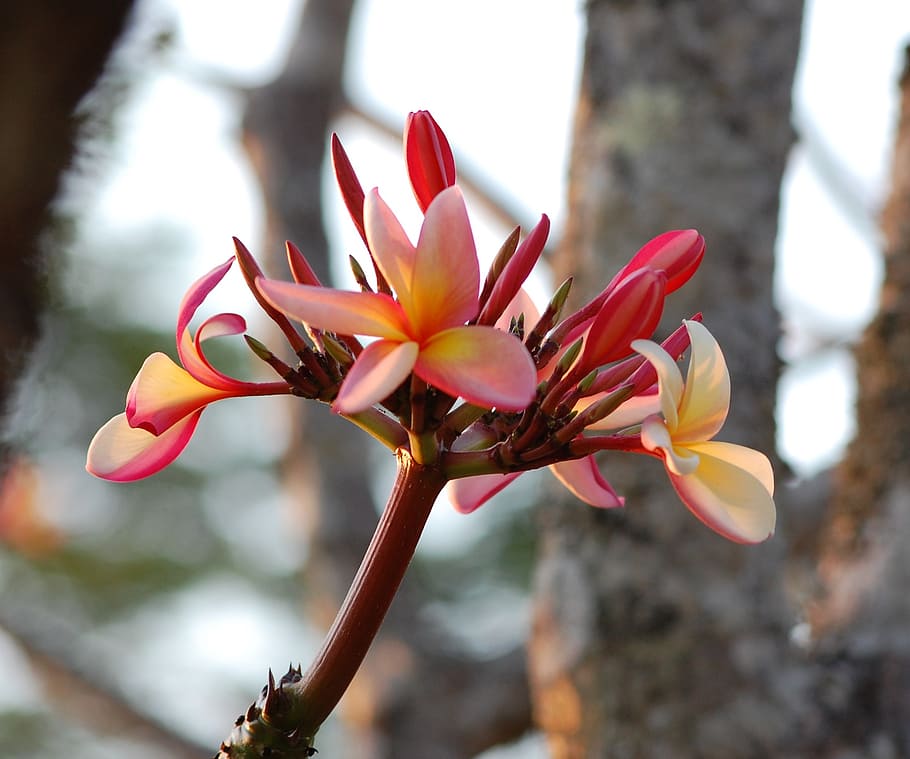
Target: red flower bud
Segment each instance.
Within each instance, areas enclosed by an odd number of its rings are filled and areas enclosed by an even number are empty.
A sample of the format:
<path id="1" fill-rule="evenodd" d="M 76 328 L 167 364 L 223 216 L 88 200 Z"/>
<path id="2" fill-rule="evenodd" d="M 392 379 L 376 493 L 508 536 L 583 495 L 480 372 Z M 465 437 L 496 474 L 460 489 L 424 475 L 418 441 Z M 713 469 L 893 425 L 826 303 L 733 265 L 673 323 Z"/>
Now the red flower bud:
<path id="1" fill-rule="evenodd" d="M 421 209 L 424 213 L 432 201 L 441 191 L 455 184 L 456 174 L 453 154 L 444 133 L 428 111 L 420 111 L 409 114 L 404 131 L 404 144 L 407 167 L 414 194 Z"/>

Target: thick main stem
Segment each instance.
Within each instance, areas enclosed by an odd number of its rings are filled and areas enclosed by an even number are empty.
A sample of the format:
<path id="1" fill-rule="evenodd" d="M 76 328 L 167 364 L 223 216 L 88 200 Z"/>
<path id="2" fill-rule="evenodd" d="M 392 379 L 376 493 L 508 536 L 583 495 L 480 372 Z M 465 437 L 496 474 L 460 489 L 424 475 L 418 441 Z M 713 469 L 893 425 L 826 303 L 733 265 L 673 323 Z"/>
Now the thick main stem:
<path id="1" fill-rule="evenodd" d="M 302 734 L 312 735 L 333 710 L 352 681 L 375 637 L 408 567 L 434 503 L 447 480 L 438 469 L 421 466 L 405 449 L 398 449 L 398 472 L 394 486 L 361 565 L 320 651 L 301 680 L 285 689 L 293 705 L 288 718 Z"/>

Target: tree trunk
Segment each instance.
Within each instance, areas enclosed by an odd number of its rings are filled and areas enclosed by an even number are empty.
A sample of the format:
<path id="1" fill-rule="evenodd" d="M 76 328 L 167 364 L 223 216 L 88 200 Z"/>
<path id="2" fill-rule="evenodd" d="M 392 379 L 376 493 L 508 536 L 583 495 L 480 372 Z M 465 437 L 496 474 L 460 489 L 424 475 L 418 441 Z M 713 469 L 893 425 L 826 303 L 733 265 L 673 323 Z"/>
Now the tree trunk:
<path id="1" fill-rule="evenodd" d="M 7 401 L 30 348 L 38 338 L 47 264 L 40 236 L 50 221 L 49 207 L 59 187 L 61 177 L 73 158 L 78 122 L 73 111 L 95 83 L 125 23 L 133 1 L 63 3 L 39 0 L 32 2 L 6 2 L 0 14 L 0 100 L 3 104 L 3 117 L 0 121 L 0 154 L 4 165 L 0 174 L 0 332 L 0 415 L 5 414 Z M 6 464 L 6 450 L 0 447 L 0 477 Z"/>
<path id="2" fill-rule="evenodd" d="M 668 302 L 666 330 L 699 310 L 725 351 L 734 387 L 732 412 L 721 437 L 771 453 L 774 448 L 774 391 L 777 378 L 778 320 L 772 302 L 773 257 L 781 178 L 793 137 L 789 120 L 792 79 L 799 45 L 801 4 L 787 0 L 638 3 L 604 0 L 588 3 L 588 29 L 570 175 L 570 212 L 564 243 L 554 263 L 558 276 L 573 273 L 593 290 L 604 283 L 641 244 L 665 229 L 697 227 L 709 246 L 699 275 Z M 788 529 L 786 509 L 782 507 L 778 538 L 752 549 L 727 543 L 687 514 L 655 461 L 611 457 L 605 473 L 628 499 L 624 512 L 602 512 L 563 499 L 542 508 L 531 660 L 535 713 L 555 758 L 596 757 L 775 757 L 794 729 L 780 681 L 763 675 L 779 664 L 792 617 L 781 581 Z"/>

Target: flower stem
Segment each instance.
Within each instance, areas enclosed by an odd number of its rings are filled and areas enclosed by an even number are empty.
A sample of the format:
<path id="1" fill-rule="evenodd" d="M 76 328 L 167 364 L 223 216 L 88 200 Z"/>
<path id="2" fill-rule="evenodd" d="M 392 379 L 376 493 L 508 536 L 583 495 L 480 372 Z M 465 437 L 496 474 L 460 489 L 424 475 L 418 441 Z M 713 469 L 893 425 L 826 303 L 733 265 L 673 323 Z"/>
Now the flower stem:
<path id="1" fill-rule="evenodd" d="M 433 505 L 447 480 L 438 469 L 425 467 L 416 462 L 405 449 L 398 449 L 398 477 L 362 563 L 321 649 L 310 667 L 299 681 L 284 688 L 290 710 L 282 718 L 283 723 L 290 722 L 302 735 L 312 735 L 332 711 L 350 684 L 376 635 L 410 562 Z"/>

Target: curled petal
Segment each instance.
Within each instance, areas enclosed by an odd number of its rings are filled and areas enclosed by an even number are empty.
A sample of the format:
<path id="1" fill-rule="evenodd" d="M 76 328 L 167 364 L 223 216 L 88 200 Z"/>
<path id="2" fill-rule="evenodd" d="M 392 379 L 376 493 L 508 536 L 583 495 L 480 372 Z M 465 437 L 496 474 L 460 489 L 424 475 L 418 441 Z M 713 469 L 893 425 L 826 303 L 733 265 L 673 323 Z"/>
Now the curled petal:
<path id="1" fill-rule="evenodd" d="M 216 337 L 242 334 L 246 329 L 245 319 L 237 314 L 223 313 L 214 316 L 204 322 L 197 331 L 194 339 L 190 337 L 189 329 L 185 329 L 178 344 L 178 352 L 181 358 L 181 362 L 189 374 L 198 381 L 211 387 L 226 390 L 237 390 L 257 383 L 245 383 L 228 376 L 213 367 L 204 354 L 201 342 Z"/>
<path id="2" fill-rule="evenodd" d="M 223 278 L 234 262 L 233 256 L 222 264 L 217 266 L 194 282 L 187 291 L 179 307 L 176 331 L 177 346 L 181 361 L 186 366 L 183 353 L 186 348 L 182 338 L 199 307 L 211 291 Z M 193 363 L 191 357 L 189 363 Z"/>
<path id="3" fill-rule="evenodd" d="M 688 448 L 675 445 L 670 433 L 663 420 L 658 416 L 653 416 L 643 420 L 641 432 L 641 440 L 644 448 L 662 456 L 669 471 L 674 474 L 683 475 L 689 474 L 697 468 L 699 462 L 698 455 L 694 453 Z"/>
<path id="4" fill-rule="evenodd" d="M 534 397 L 536 388 L 536 369 L 524 345 L 514 336 L 491 327 L 467 326 L 446 330 L 437 334 L 422 347 L 414 369 L 415 373 L 430 384 L 455 397 L 462 397 L 468 402 L 484 408 L 497 408 L 509 411 L 525 409 Z"/>
<path id="5" fill-rule="evenodd" d="M 489 500 L 516 479 L 522 473 L 514 473 L 479 475 L 455 480 L 450 482 L 446 487 L 448 497 L 454 508 L 461 513 L 466 514 L 471 513 Z"/>
<path id="6" fill-rule="evenodd" d="M 413 369 L 418 352 L 418 345 L 413 342 L 399 343 L 385 340 L 381 340 L 370 344 L 363 351 L 352 366 L 340 389 L 333 406 L 334 410 L 340 413 L 351 414 L 363 411 L 387 397 L 406 379 Z"/>
<path id="7" fill-rule="evenodd" d="M 601 474 L 593 456 L 587 456 L 581 459 L 560 462 L 549 467 L 554 476 L 572 493 L 581 500 L 593 506 L 600 508 L 612 508 L 624 506 L 624 499 L 618 496 L 613 488 Z"/>
<path id="8" fill-rule="evenodd" d="M 421 337 L 426 337 L 447 328 L 465 324 L 477 315 L 480 274 L 475 244 L 463 197 L 459 188 L 451 187 L 438 194 L 428 208 L 418 242 L 410 295 L 410 305 L 402 303 L 415 329 L 419 331 Z"/>
<path id="9" fill-rule="evenodd" d="M 670 473 L 670 479 L 677 493 L 693 514 L 713 530 L 733 541 L 743 543 L 756 543 L 768 539 L 774 532 L 776 513 L 772 496 L 773 486 L 770 464 L 762 454 L 744 447 L 725 443 L 712 442 L 693 445 L 692 450 L 699 456 L 699 464 L 694 473 L 683 476 Z"/>
<path id="10" fill-rule="evenodd" d="M 163 353 L 153 353 L 146 359 L 128 391 L 126 409 L 126 417 L 132 427 L 140 428 L 151 434 L 160 435 L 179 421 L 212 402 L 239 394 L 233 392 L 208 386 L 199 382 L 185 370 Z"/>
<path id="11" fill-rule="evenodd" d="M 379 293 L 344 291 L 261 278 L 256 281 L 257 286 L 269 302 L 285 314 L 313 327 L 343 335 L 365 335 L 403 341 L 409 339 L 407 322 L 401 307 L 389 296 Z"/>
<path id="12" fill-rule="evenodd" d="M 717 342 L 704 325 L 695 321 L 686 321 L 685 325 L 689 333 L 692 348 L 685 389 L 679 405 L 679 423 L 674 433 L 674 439 L 678 442 L 710 440 L 722 428 L 728 412 L 730 401 L 730 379 L 723 355 Z"/>
<path id="13" fill-rule="evenodd" d="M 116 415 L 96 433 L 88 449 L 86 470 L 96 477 L 117 482 L 133 481 L 152 475 L 172 463 L 188 444 L 203 410 L 199 409 L 171 426 L 161 436 L 156 436 L 145 430 L 130 426 L 125 414 Z"/>
<path id="14" fill-rule="evenodd" d="M 649 340 L 636 340 L 630 345 L 634 350 L 646 358 L 655 369 L 657 376 L 661 409 L 667 425 L 672 434 L 676 429 L 678 421 L 678 407 L 683 395 L 683 381 L 682 376 L 676 363 L 663 347 Z"/>

